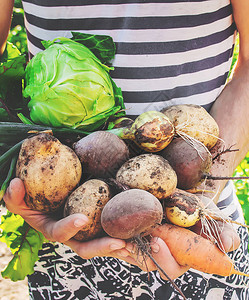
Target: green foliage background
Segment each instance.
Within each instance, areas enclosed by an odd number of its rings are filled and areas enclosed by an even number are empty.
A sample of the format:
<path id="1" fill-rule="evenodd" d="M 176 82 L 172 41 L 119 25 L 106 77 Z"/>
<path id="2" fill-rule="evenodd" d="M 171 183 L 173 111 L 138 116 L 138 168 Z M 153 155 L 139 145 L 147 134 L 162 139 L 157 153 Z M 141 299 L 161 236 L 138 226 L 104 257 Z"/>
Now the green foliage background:
<path id="1" fill-rule="evenodd" d="M 23 12 L 21 0 L 15 0 L 15 5 L 10 33 L 9 36 L 9 41 L 15 45 L 16 45 L 19 50 L 23 53 L 27 53 L 27 48 L 26 33 L 24 27 Z M 249 224 L 249 180 L 236 180 L 235 183 L 236 192 L 240 202 L 241 203 L 245 218 L 247 224 Z M 237 168 L 234 173 L 235 176 L 249 176 L 249 152 L 245 158 L 240 164 Z M 231 71 L 235 64 L 238 56 L 239 43 L 239 39 L 238 37 L 236 42 Z"/>
<path id="2" fill-rule="evenodd" d="M 22 6 L 21 0 L 15 0 L 15 2 L 12 21 L 11 28 L 8 39 L 10 42 L 17 46 L 17 47 L 21 52 L 22 53 L 26 53 L 28 52 L 27 47 L 26 32 L 24 26 L 24 21 L 23 14 L 24 14 Z"/>
<path id="3" fill-rule="evenodd" d="M 236 182 L 235 180 L 235 185 L 236 193 L 237 195 L 243 210 L 245 220 L 248 225 L 249 225 L 249 180 L 237 180 Z M 249 176 L 249 151 L 246 156 L 236 169 L 234 173 L 234 176 Z M 239 51 L 239 36 L 237 36 L 234 52 L 232 64 L 230 74 L 228 75 L 231 75 L 231 71 L 232 71 L 236 63 L 238 57 Z"/>
<path id="4" fill-rule="evenodd" d="M 249 181 L 247 180 L 237 180 L 235 183 L 236 192 L 242 207 L 244 214 L 245 219 L 247 224 L 249 224 Z M 240 164 L 235 171 L 234 175 L 237 176 L 249 176 L 249 153 L 248 153 L 245 158 Z"/>

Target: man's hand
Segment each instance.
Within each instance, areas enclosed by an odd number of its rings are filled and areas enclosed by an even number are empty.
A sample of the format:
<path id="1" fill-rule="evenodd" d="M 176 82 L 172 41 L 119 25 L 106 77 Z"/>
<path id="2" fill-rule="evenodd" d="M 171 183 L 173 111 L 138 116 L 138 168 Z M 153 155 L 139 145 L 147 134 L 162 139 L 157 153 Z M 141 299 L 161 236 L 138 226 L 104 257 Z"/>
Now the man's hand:
<path id="1" fill-rule="evenodd" d="M 31 226 L 42 233 L 47 240 L 60 242 L 68 245 L 83 258 L 89 259 L 95 256 L 117 256 L 116 250 L 120 252 L 123 256 L 130 254 L 125 248 L 126 242 L 122 240 L 106 237 L 89 242 L 81 243 L 71 238 L 87 224 L 88 220 L 87 216 L 80 214 L 75 214 L 59 220 L 55 220 L 49 215 L 28 208 L 24 201 L 25 189 L 21 180 L 15 177 L 11 182 L 3 198 L 6 204 L 7 209 L 11 212 L 19 215 Z"/>
<path id="2" fill-rule="evenodd" d="M 240 244 L 240 238 L 237 233 L 233 224 L 228 222 L 227 217 L 223 215 L 222 211 L 216 206 L 212 199 L 209 198 L 202 195 L 198 195 L 200 199 L 204 205 L 207 214 L 219 216 L 221 217 L 221 220 L 216 221 L 211 219 L 207 217 L 207 221 L 209 221 L 205 223 L 208 225 L 209 231 L 203 227 L 203 222 L 199 222 L 191 229 L 196 233 L 200 234 L 206 238 L 211 240 L 215 240 L 220 248 L 221 249 L 226 252 L 232 251 L 238 248 Z"/>
<path id="3" fill-rule="evenodd" d="M 158 269 L 151 259 L 139 252 L 137 247 L 133 244 L 120 239 L 116 239 L 109 237 L 105 237 L 86 242 L 80 242 L 73 239 L 74 235 L 87 224 L 88 220 L 86 216 L 82 214 L 75 214 L 59 220 L 52 219 L 52 216 L 28 208 L 24 201 L 25 191 L 24 185 L 20 179 L 16 178 L 11 181 L 4 198 L 4 200 L 9 211 L 20 215 L 34 228 L 42 233 L 46 239 L 66 244 L 76 253 L 81 257 L 85 259 L 89 259 L 96 256 L 109 256 L 118 258 L 137 266 L 146 272 Z M 187 271 L 190 267 L 179 265 L 174 258 L 165 242 L 158 237 L 153 237 L 150 244 L 152 256 L 171 279 L 175 279 Z M 220 239 L 226 251 L 230 251 L 237 248 L 240 241 L 233 227 L 228 224 L 223 224 L 218 231 Z M 210 209 L 218 209 L 210 199 L 206 199 Z M 197 232 L 200 232 L 200 223 L 193 229 Z M 163 279 L 167 279 L 162 273 L 161 275 Z"/>
<path id="4" fill-rule="evenodd" d="M 82 214 L 74 214 L 60 220 L 55 220 L 49 215 L 28 208 L 24 201 L 25 191 L 24 185 L 20 179 L 16 178 L 11 181 L 4 197 L 7 209 L 11 212 L 20 215 L 31 226 L 42 233 L 46 239 L 66 244 L 76 253 L 84 259 L 89 259 L 96 256 L 109 256 L 119 258 L 139 267 L 145 271 L 157 270 L 157 268 L 153 262 L 145 254 L 144 258 L 136 249 L 135 245 L 122 240 L 109 237 L 105 237 L 86 242 L 80 242 L 72 238 L 74 235 L 87 224 L 88 220 L 86 216 Z M 169 276 L 171 279 L 175 279 L 187 271 L 189 267 L 183 267 L 179 265 L 171 254 L 169 249 L 163 240 L 159 238 L 154 238 L 151 243 L 151 249 L 153 257 Z M 166 278 L 162 275 L 165 280 Z"/>
<path id="5" fill-rule="evenodd" d="M 183 266 L 179 265 L 171 253 L 169 248 L 165 242 L 161 238 L 157 237 L 153 237 L 150 241 L 149 249 L 150 253 L 153 257 L 156 262 L 164 271 L 169 277 L 169 278 L 173 280 L 185 273 L 189 268 L 188 266 Z M 157 267 L 151 259 L 139 250 L 139 247 L 135 244 L 128 243 L 126 249 L 130 250 L 130 255 L 125 258 L 125 262 L 126 261 L 141 268 L 142 270 L 147 272 L 149 271 L 158 270 L 161 276 L 164 280 L 168 280 L 165 276 Z"/>

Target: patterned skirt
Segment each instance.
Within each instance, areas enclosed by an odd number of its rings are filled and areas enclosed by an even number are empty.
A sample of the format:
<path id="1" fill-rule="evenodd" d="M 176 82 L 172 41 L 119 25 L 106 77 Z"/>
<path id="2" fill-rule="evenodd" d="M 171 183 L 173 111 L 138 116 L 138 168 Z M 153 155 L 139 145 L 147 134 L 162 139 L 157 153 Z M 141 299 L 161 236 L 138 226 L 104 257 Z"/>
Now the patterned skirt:
<path id="1" fill-rule="evenodd" d="M 135 299 L 145 300 L 153 299 L 157 300 L 166 299 L 182 299 L 169 282 L 162 279 L 157 271 L 149 272 L 143 272 L 137 267 L 115 258 L 107 257 L 95 257 L 89 260 L 85 260 L 81 258 L 73 252 L 66 246 L 61 244 L 45 243 L 40 253 L 40 259 L 37 263 L 34 273 L 29 278 L 30 299 L 40 300 L 71 299 L 69 300 L 79 299 L 96 300 Z M 188 299 L 225 300 L 249 300 L 248 280 L 246 276 L 234 275 L 223 277 L 204 273 L 191 269 L 174 281 Z M 242 242 L 240 247 L 236 250 L 228 254 L 235 263 L 236 268 L 242 272 L 249 273 L 248 257 L 248 232 L 246 228 L 241 226 L 236 226 Z M 238 221 L 243 222 L 242 212 L 233 190 L 229 197 L 227 197 L 229 190 L 232 186 L 228 185 L 224 190 L 218 205 L 227 215 L 231 215 Z"/>

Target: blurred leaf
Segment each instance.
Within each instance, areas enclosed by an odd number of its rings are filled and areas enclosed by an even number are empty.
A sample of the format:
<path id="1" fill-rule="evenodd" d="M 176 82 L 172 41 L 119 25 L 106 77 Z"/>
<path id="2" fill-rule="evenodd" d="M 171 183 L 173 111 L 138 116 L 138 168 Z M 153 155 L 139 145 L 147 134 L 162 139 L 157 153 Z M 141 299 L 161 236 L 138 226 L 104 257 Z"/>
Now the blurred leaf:
<path id="1" fill-rule="evenodd" d="M 25 55 L 21 55 L 20 51 L 14 45 L 9 42 L 7 42 L 6 48 L 3 55 L 0 59 L 0 121 L 14 121 L 16 116 L 16 110 L 23 108 L 22 87 L 22 81 L 24 77 L 25 67 L 26 63 L 26 59 Z"/>
<path id="2" fill-rule="evenodd" d="M 11 27 L 8 38 L 8 41 L 15 45 L 19 50 L 21 53 L 26 54 L 28 53 L 27 44 L 27 36 L 24 24 L 24 13 L 21 0 L 15 0 L 12 20 Z"/>
<path id="3" fill-rule="evenodd" d="M 34 272 L 34 268 L 35 262 L 39 259 L 38 252 L 41 249 L 44 238 L 42 234 L 31 227 L 18 215 L 7 212 L 7 215 L 2 216 L 1 221 L 0 229 L 2 230 L 0 237 L 0 241 L 6 243 L 13 255 L 12 259 L 2 273 L 2 277 L 11 279 L 12 281 L 23 280 L 26 276 L 31 274 Z"/>
<path id="4" fill-rule="evenodd" d="M 239 200 L 242 207 L 246 223 L 249 224 L 249 184 L 248 180 L 238 180 L 234 182 L 237 196 Z M 249 152 L 244 159 L 236 169 L 234 173 L 234 176 L 249 176 L 248 172 L 249 168 Z"/>
<path id="5" fill-rule="evenodd" d="M 23 55 L 21 55 L 19 50 L 14 45 L 9 42 L 7 42 L 7 46 L 5 51 L 3 55 L 0 59 L 0 85 L 3 81 L 7 81 L 11 79 L 13 80 L 17 80 L 23 78 L 24 78 L 24 74 L 26 62 L 26 57 Z"/>
<path id="6" fill-rule="evenodd" d="M 4 108 L 0 107 L 0 121 L 2 121 L 6 122 L 10 121 L 10 118 L 7 112 Z"/>

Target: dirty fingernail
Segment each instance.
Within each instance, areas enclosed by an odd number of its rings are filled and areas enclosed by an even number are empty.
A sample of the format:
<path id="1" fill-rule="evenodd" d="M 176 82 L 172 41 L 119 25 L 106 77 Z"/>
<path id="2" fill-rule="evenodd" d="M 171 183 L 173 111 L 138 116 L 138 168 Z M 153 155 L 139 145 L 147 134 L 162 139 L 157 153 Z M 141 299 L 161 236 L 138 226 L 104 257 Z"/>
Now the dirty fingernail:
<path id="1" fill-rule="evenodd" d="M 123 250 L 116 251 L 116 254 L 121 257 L 125 257 L 129 256 L 129 252 L 125 251 L 125 249 L 121 249 Z"/>
<path id="2" fill-rule="evenodd" d="M 74 221 L 74 226 L 77 227 L 81 227 L 85 225 L 88 221 L 88 219 L 86 218 L 79 218 Z"/>
<path id="3" fill-rule="evenodd" d="M 160 249 L 159 245 L 157 243 L 153 243 L 152 245 L 151 243 L 151 251 L 155 253 L 158 253 Z"/>
<path id="4" fill-rule="evenodd" d="M 124 248 L 123 247 L 123 245 L 117 244 L 111 244 L 110 246 L 110 250 L 116 250 Z"/>

